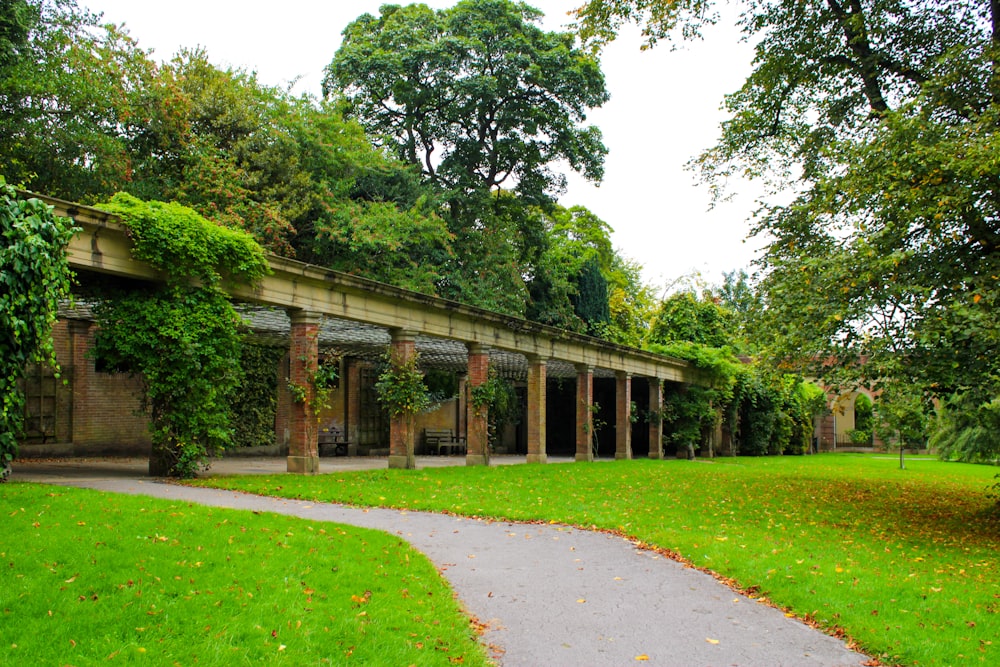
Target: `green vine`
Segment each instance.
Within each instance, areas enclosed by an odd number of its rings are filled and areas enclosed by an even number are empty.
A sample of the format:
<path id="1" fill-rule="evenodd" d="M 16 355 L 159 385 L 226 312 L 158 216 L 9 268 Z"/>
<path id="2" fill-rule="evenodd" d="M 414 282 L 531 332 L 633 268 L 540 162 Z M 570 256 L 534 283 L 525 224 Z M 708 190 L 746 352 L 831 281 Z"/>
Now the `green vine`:
<path id="1" fill-rule="evenodd" d="M 167 285 L 135 287 L 123 293 L 111 293 L 94 309 L 99 325 L 95 339 L 95 352 L 101 358 L 142 378 L 144 405 L 149 410 L 152 447 L 150 473 L 190 478 L 206 463 L 206 459 L 232 444 L 230 410 L 234 393 L 239 384 L 242 338 L 238 331 L 241 320 L 218 285 L 223 279 L 258 280 L 269 270 L 264 252 L 248 234 L 216 226 L 186 207 L 174 203 L 144 202 L 121 192 L 102 208 L 121 216 L 135 244 L 134 254 L 167 273 Z"/>
<path id="2" fill-rule="evenodd" d="M 234 393 L 231 408 L 234 446 L 241 447 L 269 446 L 275 444 L 275 421 L 277 405 L 277 391 L 278 385 L 277 372 L 278 364 L 285 352 L 283 348 L 251 343 L 248 341 L 243 344 L 241 363 L 242 379 L 240 390 Z"/>
<path id="3" fill-rule="evenodd" d="M 382 369 L 375 384 L 375 388 L 378 400 L 391 416 L 411 415 L 428 410 L 433 405 L 423 380 L 423 374 L 418 367 L 418 354 L 414 354 L 409 360 L 402 362 L 387 355 L 383 360 Z"/>
<path id="4" fill-rule="evenodd" d="M 485 382 L 470 389 L 470 401 L 476 412 L 481 414 L 484 408 L 487 409 L 488 421 L 488 438 L 490 447 L 495 448 L 500 435 L 507 424 L 516 420 L 519 407 L 516 394 L 511 383 L 500 376 L 492 367 Z"/>
<path id="5" fill-rule="evenodd" d="M 308 382 L 313 391 L 313 399 L 309 407 L 310 414 L 318 420 L 324 410 L 332 407 L 332 396 L 339 378 L 339 358 L 332 357 L 322 361 L 308 377 Z M 287 380 L 287 387 L 295 403 L 302 404 L 308 403 L 309 387 Z"/>
<path id="6" fill-rule="evenodd" d="M 193 210 L 174 202 L 142 201 L 126 193 L 118 193 L 107 203 L 98 207 L 122 218 L 135 245 L 134 256 L 168 272 L 171 280 L 189 281 L 192 277 L 209 286 L 216 285 L 224 279 L 237 280 L 254 283 L 269 273 L 270 269 L 264 252 L 250 234 L 239 230 L 225 228 L 207 220 Z"/>
<path id="7" fill-rule="evenodd" d="M 0 481 L 5 481 L 9 473 L 10 464 L 18 450 L 17 438 L 23 427 L 24 393 L 18 385 L 29 362 L 47 363 L 57 369 L 50 328 L 56 319 L 59 300 L 69 295 L 72 274 L 64 251 L 76 230 L 71 220 L 54 216 L 51 207 L 34 198 L 24 199 L 0 175 L 0 302 Z"/>

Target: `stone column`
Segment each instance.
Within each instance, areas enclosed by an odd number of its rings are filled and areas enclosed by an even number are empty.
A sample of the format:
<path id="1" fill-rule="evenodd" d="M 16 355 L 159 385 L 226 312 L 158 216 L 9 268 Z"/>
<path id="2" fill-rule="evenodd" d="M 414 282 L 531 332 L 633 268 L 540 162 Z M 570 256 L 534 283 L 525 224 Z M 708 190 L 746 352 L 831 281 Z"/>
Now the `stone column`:
<path id="1" fill-rule="evenodd" d="M 663 433 L 662 426 L 662 401 L 661 380 L 658 378 L 649 378 L 648 382 L 649 386 L 649 411 L 651 414 L 649 421 L 649 459 L 663 459 L 662 435 Z"/>
<path id="2" fill-rule="evenodd" d="M 616 449 L 615 456 L 616 460 L 627 459 L 632 459 L 631 434 L 631 378 L 625 371 L 616 371 L 616 419 L 615 423 L 616 435 Z"/>
<path id="3" fill-rule="evenodd" d="M 488 381 L 489 361 L 489 353 L 487 348 L 478 344 L 468 344 L 467 421 L 467 465 L 489 465 L 488 430 L 488 405 L 476 406 L 472 397 L 474 390 Z"/>
<path id="4" fill-rule="evenodd" d="M 593 414 L 592 410 L 593 398 L 593 370 L 589 365 L 577 365 L 576 418 L 576 461 L 593 461 Z"/>
<path id="5" fill-rule="evenodd" d="M 403 413 L 396 415 L 390 415 L 390 452 L 388 462 L 388 468 L 396 468 L 415 469 L 414 443 L 415 439 L 415 416 L 411 413 Z M 416 356 L 415 333 L 399 329 L 392 329 L 391 334 L 390 357 L 394 364 L 407 364 Z"/>
<path id="6" fill-rule="evenodd" d="M 527 359 L 528 363 L 527 388 L 527 463 L 547 463 L 546 439 L 546 360 L 536 355 L 529 355 Z"/>
<path id="7" fill-rule="evenodd" d="M 315 391 L 311 380 L 318 364 L 318 339 L 321 314 L 297 309 L 289 312 L 291 323 L 288 384 L 283 390 L 292 391 L 289 387 L 294 387 L 289 413 L 289 450 L 287 458 L 287 471 L 291 473 L 316 474 L 319 468 L 318 445 L 318 423 L 312 409 Z"/>

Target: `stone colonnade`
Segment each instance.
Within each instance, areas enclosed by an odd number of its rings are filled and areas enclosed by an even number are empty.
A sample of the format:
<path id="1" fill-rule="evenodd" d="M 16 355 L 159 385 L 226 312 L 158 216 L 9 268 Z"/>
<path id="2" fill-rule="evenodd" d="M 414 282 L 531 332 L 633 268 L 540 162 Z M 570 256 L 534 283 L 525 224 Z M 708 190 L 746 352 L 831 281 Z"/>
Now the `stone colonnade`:
<path id="1" fill-rule="evenodd" d="M 319 471 L 318 442 L 319 426 L 311 408 L 316 395 L 311 379 L 318 366 L 318 341 L 321 313 L 290 309 L 291 333 L 288 373 L 288 384 L 297 390 L 292 400 L 287 427 L 289 450 L 287 464 L 288 472 L 311 474 Z M 465 393 L 467 446 L 467 465 L 488 465 L 488 412 L 486 406 L 477 404 L 474 391 L 487 382 L 489 375 L 489 347 L 468 342 L 468 375 L 462 389 Z M 546 385 L 547 359 L 535 354 L 527 354 L 527 463 L 546 463 Z M 593 461 L 594 369 L 588 365 L 577 365 L 576 398 L 576 461 Z M 616 459 L 632 459 L 631 434 L 631 376 L 623 371 L 615 371 L 615 403 Z M 414 468 L 416 435 L 413 414 L 390 415 L 390 450 L 388 463 L 390 468 Z M 662 405 L 661 379 L 652 377 L 648 379 L 650 413 L 655 416 L 649 420 L 650 459 L 662 459 L 662 426 L 659 416 Z M 390 356 L 396 363 L 405 364 L 416 355 L 416 333 L 394 328 L 391 332 Z M 359 401 L 348 399 L 348 418 L 345 429 L 348 434 L 356 435 Z M 357 374 L 357 366 L 352 364 L 346 372 Z"/>

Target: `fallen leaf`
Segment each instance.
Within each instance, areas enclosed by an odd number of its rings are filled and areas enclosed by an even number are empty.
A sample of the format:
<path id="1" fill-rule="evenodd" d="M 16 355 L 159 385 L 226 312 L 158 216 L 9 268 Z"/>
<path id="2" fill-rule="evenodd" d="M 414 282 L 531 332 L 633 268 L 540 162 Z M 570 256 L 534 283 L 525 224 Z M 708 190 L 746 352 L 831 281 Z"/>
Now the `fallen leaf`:
<path id="1" fill-rule="evenodd" d="M 648 655 L 644 654 L 640 654 L 640 655 L 635 656 L 635 660 L 638 661 L 648 661 L 649 659 Z"/>
<path id="2" fill-rule="evenodd" d="M 719 640 L 710 638 L 706 638 L 706 641 L 711 644 L 719 644 Z"/>

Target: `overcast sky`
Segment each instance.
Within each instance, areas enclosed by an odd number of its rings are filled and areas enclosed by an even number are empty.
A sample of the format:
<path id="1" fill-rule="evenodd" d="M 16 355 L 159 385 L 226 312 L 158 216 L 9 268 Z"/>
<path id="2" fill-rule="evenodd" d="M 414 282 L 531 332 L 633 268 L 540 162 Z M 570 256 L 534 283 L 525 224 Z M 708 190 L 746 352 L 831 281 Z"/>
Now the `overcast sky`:
<path id="1" fill-rule="evenodd" d="M 742 183 L 729 183 L 734 200 L 711 209 L 708 188 L 696 183 L 696 174 L 683 168 L 687 161 L 716 142 L 723 114 L 720 109 L 724 94 L 738 89 L 750 70 L 752 47 L 740 42 L 737 30 L 723 23 L 705 31 L 705 39 L 673 51 L 665 44 L 641 53 L 638 31 L 630 28 L 603 53 L 602 66 L 612 99 L 587 119 L 601 128 L 608 151 L 604 181 L 598 188 L 580 178 L 571 178 L 568 192 L 559 200 L 564 206 L 585 205 L 614 228 L 613 242 L 622 254 L 642 264 L 647 282 L 661 288 L 680 276 L 697 270 L 710 282 L 720 282 L 722 272 L 749 266 L 760 241 L 745 241 L 754 200 L 752 187 Z M 345 25 L 365 12 L 376 14 L 383 1 L 291 0 L 272 2 L 217 0 L 174 0 L 167 4 L 131 0 L 79 0 L 80 5 L 104 14 L 105 21 L 126 25 L 130 34 L 158 60 L 167 60 L 181 47 L 203 46 L 214 64 L 256 71 L 262 83 L 283 86 L 297 79 L 294 91 L 319 95 L 322 72 L 338 48 Z M 557 31 L 571 21 L 566 14 L 582 0 L 536 0 L 528 3 L 545 12 L 544 28 Z M 454 1 L 427 0 L 431 7 L 450 7 Z"/>

